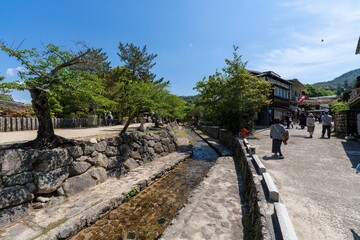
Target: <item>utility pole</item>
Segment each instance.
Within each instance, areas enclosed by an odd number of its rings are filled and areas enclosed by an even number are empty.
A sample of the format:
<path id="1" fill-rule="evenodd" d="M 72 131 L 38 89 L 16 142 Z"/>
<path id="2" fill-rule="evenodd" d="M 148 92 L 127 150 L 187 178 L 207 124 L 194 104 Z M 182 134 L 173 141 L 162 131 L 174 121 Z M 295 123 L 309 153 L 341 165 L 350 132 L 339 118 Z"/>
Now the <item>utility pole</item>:
<path id="1" fill-rule="evenodd" d="M 357 44 L 357 47 L 355 53 L 356 54 L 360 54 L 360 36 Z"/>

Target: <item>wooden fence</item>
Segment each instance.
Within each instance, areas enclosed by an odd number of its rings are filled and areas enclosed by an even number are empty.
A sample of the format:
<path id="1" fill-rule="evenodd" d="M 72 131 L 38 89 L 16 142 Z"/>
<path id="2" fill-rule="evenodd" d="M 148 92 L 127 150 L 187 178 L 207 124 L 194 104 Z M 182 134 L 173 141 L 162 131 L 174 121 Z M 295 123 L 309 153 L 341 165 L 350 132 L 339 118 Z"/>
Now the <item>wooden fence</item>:
<path id="1" fill-rule="evenodd" d="M 38 120 L 37 118 L 14 117 L 0 117 L 0 132 L 22 131 L 29 130 L 37 130 L 39 125 Z M 85 118 L 52 118 L 53 127 L 56 128 L 74 128 L 87 127 L 87 119 Z"/>

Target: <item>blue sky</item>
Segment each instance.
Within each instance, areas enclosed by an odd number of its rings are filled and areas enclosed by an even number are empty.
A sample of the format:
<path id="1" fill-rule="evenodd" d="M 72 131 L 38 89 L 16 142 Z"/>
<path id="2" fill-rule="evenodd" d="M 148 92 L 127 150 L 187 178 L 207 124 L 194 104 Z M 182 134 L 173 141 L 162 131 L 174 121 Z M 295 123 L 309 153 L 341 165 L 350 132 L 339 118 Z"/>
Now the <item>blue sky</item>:
<path id="1" fill-rule="evenodd" d="M 102 48 L 108 55 L 113 67 L 122 65 L 117 55 L 119 42 L 132 43 L 141 47 L 146 45 L 149 53 L 157 54 L 156 65 L 153 70 L 159 77 L 163 77 L 171 83 L 170 91 L 177 95 L 195 95 L 193 88 L 197 82 L 221 69 L 226 58 L 232 58 L 233 44 L 239 47 L 239 53 L 249 69 L 261 71 L 273 71 L 286 79 L 296 78 L 305 83 L 328 81 L 346 72 L 360 67 L 360 56 L 354 53 L 360 33 L 360 2 L 356 0 L 243 0 L 133 0 L 129 1 L 111 0 L 64 0 L 60 1 L 38 0 L 1 0 L 0 5 L 0 39 L 8 43 L 22 44 L 23 48 L 41 48 L 42 44 L 53 43 L 68 49 L 74 48 L 75 41 L 84 41 L 91 47 Z M 0 52 L 0 75 L 5 76 L 7 81 L 17 80 L 16 73 L 22 66 L 3 52 Z M 14 99 L 23 102 L 30 102 L 29 93 L 13 92 Z"/>

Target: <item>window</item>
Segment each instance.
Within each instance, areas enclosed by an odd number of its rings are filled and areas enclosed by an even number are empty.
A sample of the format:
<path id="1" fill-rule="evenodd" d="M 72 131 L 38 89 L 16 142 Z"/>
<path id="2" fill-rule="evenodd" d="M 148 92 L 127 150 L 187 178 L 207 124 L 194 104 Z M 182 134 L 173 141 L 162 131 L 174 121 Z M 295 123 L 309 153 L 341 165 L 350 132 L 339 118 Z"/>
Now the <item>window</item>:
<path id="1" fill-rule="evenodd" d="M 274 92 L 274 94 L 275 96 L 287 99 L 289 98 L 289 90 L 281 88 L 276 86 Z"/>

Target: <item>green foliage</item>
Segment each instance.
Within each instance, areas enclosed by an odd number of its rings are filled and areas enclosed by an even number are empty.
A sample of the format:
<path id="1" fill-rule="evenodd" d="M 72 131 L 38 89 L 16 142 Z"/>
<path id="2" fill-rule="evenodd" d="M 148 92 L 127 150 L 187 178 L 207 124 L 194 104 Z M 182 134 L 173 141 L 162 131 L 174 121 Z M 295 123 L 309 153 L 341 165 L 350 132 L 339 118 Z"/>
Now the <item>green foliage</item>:
<path id="1" fill-rule="evenodd" d="M 1 43 L 1 49 L 10 55 L 10 57 L 15 57 L 26 69 L 26 71 L 19 72 L 18 75 L 22 81 L 17 81 L 9 83 L 0 83 L 2 88 L 22 90 L 40 90 L 41 94 L 46 95 L 49 100 L 50 108 L 53 115 L 60 117 L 80 117 L 86 115 L 90 107 L 98 109 L 107 104 L 108 100 L 104 96 L 104 88 L 101 83 L 97 78 L 97 74 L 102 71 L 106 71 L 109 67 L 109 63 L 106 60 L 107 56 L 98 49 L 92 49 L 86 48 L 75 53 L 60 49 L 60 47 L 50 44 L 46 45 L 43 49 L 39 50 L 34 48 L 21 50 L 9 47 L 5 43 Z"/>
<path id="2" fill-rule="evenodd" d="M 314 86 L 315 85 L 305 84 L 306 89 L 307 97 L 312 97 L 329 96 L 336 95 L 336 92 L 335 92 L 331 90 L 326 89 Z"/>
<path id="3" fill-rule="evenodd" d="M 198 97 L 197 95 L 195 96 L 179 96 L 179 98 L 183 99 L 187 104 L 188 107 L 189 105 L 198 103 Z"/>
<path id="4" fill-rule="evenodd" d="M 1 82 L 5 80 L 6 79 L 2 76 L 0 76 L 0 100 L 12 102 L 14 101 L 12 97 L 9 93 L 10 93 L 10 90 L 7 84 Z"/>
<path id="5" fill-rule="evenodd" d="M 163 79 L 155 80 L 156 75 L 150 71 L 156 64 L 154 60 L 157 56 L 157 54 L 152 54 L 148 53 L 146 45 L 142 48 L 138 47 L 131 43 L 127 43 L 125 44 L 120 42 L 118 46 L 119 50 L 118 55 L 126 68 L 130 71 L 131 75 L 131 80 L 136 81 L 148 81 L 152 82 L 156 84 L 163 82 Z M 166 82 L 167 85 L 170 82 Z"/>
<path id="6" fill-rule="evenodd" d="M 133 198 L 135 196 L 139 193 L 139 190 L 136 188 L 132 188 L 130 192 L 125 196 L 125 200 L 126 202 Z"/>
<path id="7" fill-rule="evenodd" d="M 242 62 L 241 57 L 237 53 L 237 47 L 234 47 L 233 60 L 225 59 L 226 65 L 223 69 L 223 74 L 217 72 L 206 80 L 205 78 L 196 85 L 195 89 L 200 93 L 198 97 L 200 105 L 204 107 L 204 118 L 216 125 L 224 125 L 228 127 L 228 129 L 234 132 L 238 132 L 240 126 L 244 126 L 248 121 L 252 119 L 255 113 L 259 112 L 262 106 L 269 103 L 269 95 L 271 91 L 271 84 L 251 75 L 245 68 L 246 64 Z"/>
<path id="8" fill-rule="evenodd" d="M 337 112 L 342 111 L 346 111 L 350 109 L 347 103 L 345 102 L 339 101 L 341 102 L 334 103 L 336 104 L 331 104 L 330 107 L 332 111 Z"/>

